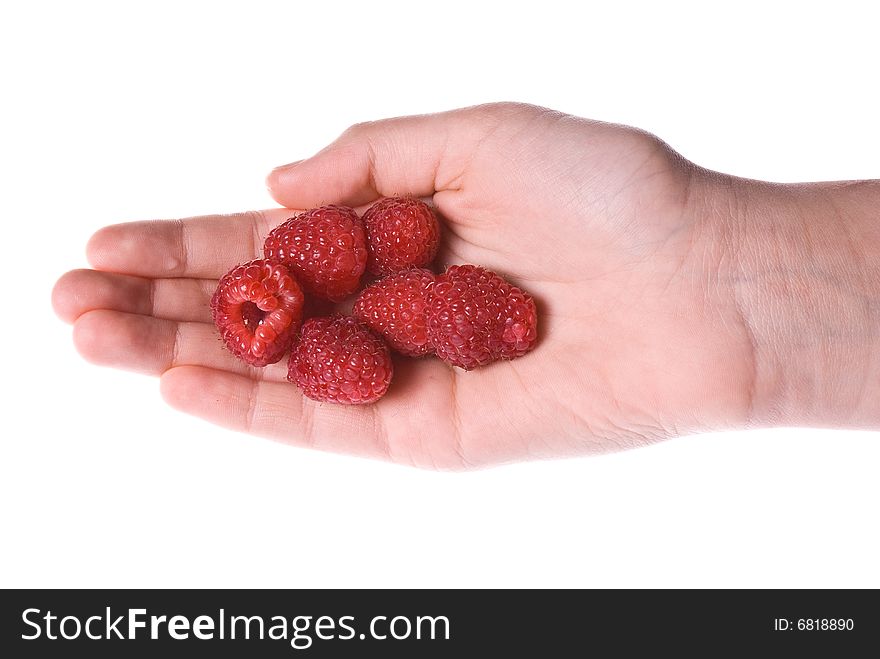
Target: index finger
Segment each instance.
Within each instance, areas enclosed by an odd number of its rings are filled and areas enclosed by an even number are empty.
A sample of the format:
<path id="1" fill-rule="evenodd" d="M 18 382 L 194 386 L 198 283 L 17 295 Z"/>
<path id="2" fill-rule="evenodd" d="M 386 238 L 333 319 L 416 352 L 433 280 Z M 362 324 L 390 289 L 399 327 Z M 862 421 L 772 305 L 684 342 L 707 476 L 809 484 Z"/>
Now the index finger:
<path id="1" fill-rule="evenodd" d="M 263 241 L 271 229 L 296 214 L 296 211 L 280 208 L 223 215 L 210 215 L 174 220 L 138 221 L 111 225 L 98 230 L 90 239 L 86 249 L 88 261 L 95 269 L 152 278 L 186 277 L 218 279 L 234 265 L 262 256 Z"/>

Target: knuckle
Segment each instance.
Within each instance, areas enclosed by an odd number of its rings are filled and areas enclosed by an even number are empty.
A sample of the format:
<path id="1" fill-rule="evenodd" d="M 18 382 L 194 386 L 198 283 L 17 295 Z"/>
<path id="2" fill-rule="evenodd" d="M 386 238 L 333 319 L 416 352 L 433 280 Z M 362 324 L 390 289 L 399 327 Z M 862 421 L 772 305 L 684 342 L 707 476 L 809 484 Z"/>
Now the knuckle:
<path id="1" fill-rule="evenodd" d="M 351 125 L 343 132 L 343 137 L 354 139 L 358 139 L 362 138 L 366 135 L 372 133 L 375 129 L 379 122 L 377 121 L 362 121 Z"/>

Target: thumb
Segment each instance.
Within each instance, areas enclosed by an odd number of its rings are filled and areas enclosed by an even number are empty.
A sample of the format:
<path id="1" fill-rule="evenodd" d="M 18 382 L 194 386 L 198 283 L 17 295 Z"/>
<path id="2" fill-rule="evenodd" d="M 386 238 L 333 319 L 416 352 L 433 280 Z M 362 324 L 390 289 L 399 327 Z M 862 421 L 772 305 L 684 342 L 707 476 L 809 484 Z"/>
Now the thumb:
<path id="1" fill-rule="evenodd" d="M 435 114 L 410 116 L 357 124 L 349 128 L 334 142 L 311 158 L 277 168 L 267 177 L 267 186 L 273 198 L 282 205 L 291 208 L 309 208 L 329 203 L 340 203 L 352 206 L 364 205 L 381 196 L 408 195 L 427 197 L 439 192 L 457 189 L 473 153 L 482 140 L 513 112 L 534 111 L 533 107 L 507 103 L 479 106 Z"/>

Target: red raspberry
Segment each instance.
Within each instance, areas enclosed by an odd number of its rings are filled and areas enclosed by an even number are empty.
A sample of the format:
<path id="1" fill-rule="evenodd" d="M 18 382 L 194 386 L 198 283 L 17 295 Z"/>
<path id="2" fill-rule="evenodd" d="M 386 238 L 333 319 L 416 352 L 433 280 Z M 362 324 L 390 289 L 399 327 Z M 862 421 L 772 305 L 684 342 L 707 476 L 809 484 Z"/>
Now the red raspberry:
<path id="1" fill-rule="evenodd" d="M 355 301 L 352 314 L 366 324 L 375 332 L 383 337 L 392 348 L 405 355 L 417 357 L 433 351 L 427 337 L 426 317 L 427 307 L 427 296 L 435 280 L 433 273 L 423 269 L 411 269 L 384 278 L 364 289 Z"/>
<path id="2" fill-rule="evenodd" d="M 438 221 L 431 208 L 419 199 L 404 197 L 382 198 L 365 212 L 363 219 L 370 250 L 367 268 L 370 273 L 381 275 L 388 275 L 413 267 L 425 267 L 433 261 L 439 245 L 440 229 Z"/>
<path id="3" fill-rule="evenodd" d="M 211 300 L 212 317 L 227 348 L 250 365 L 260 367 L 279 361 L 287 350 L 301 323 L 304 297 L 299 285 L 285 266 L 277 262 L 258 259 L 237 266 L 221 278 Z"/>
<path id="4" fill-rule="evenodd" d="M 364 404 L 376 401 L 386 392 L 393 373 L 393 367 L 388 346 L 364 324 L 351 316 L 332 316 L 309 319 L 303 324 L 299 339 L 291 351 L 288 368 L 288 379 L 299 387 L 307 397 L 322 402 L 331 402 L 347 404 Z"/>
<path id="5" fill-rule="evenodd" d="M 450 266 L 445 273 L 438 275 L 429 298 L 428 323 L 428 338 L 440 358 L 454 365 L 468 370 L 501 359 L 511 359 L 521 356 L 533 348 L 536 342 L 537 313 L 533 299 L 520 289 L 511 285 L 496 274 L 477 265 Z"/>
<path id="6" fill-rule="evenodd" d="M 342 206 L 331 205 L 310 210 L 288 220 L 271 231 L 264 244 L 265 258 L 275 258 L 288 266 L 308 293 L 337 302 L 354 293 L 358 288 L 367 260 L 366 240 L 363 225 L 353 209 Z"/>

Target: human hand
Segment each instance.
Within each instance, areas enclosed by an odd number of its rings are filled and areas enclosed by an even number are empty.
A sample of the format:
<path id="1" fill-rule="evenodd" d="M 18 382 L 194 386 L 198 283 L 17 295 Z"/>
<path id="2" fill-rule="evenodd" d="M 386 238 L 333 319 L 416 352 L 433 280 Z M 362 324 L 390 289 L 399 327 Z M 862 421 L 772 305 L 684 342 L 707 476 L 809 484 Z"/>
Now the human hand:
<path id="1" fill-rule="evenodd" d="M 533 353 L 466 373 L 435 359 L 397 360 L 389 394 L 371 406 L 342 406 L 312 402 L 286 381 L 286 363 L 252 370 L 223 349 L 211 322 L 208 301 L 218 278 L 232 265 L 260 256 L 264 235 L 293 213 L 284 209 L 165 222 L 138 222 L 107 227 L 95 233 L 87 249 L 94 270 L 74 270 L 60 279 L 52 296 L 59 315 L 74 324 L 74 342 L 87 360 L 160 375 L 162 393 L 172 406 L 221 425 L 302 446 L 382 458 L 427 468 L 464 468 L 530 458 L 560 457 L 637 446 L 680 434 L 738 426 L 752 421 L 756 384 L 756 339 L 736 287 L 725 284 L 731 266 L 729 197 L 713 175 L 690 164 L 655 137 L 633 129 L 585 120 L 531 106 L 500 104 L 357 125 L 313 158 L 275 170 L 267 179 L 271 194 L 283 205 L 298 210 L 332 202 L 362 207 L 382 195 L 430 196 L 446 222 L 438 263 L 480 263 L 534 295 L 539 309 L 539 343 Z"/>

